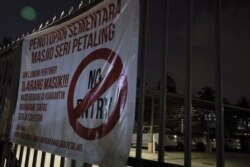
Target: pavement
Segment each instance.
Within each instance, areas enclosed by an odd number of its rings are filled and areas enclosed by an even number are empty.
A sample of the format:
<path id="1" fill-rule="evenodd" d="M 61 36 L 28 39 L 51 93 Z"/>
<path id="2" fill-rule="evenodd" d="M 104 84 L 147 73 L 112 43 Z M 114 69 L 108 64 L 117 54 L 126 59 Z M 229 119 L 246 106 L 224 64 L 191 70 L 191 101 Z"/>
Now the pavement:
<path id="1" fill-rule="evenodd" d="M 216 152 L 192 152 L 191 157 L 192 155 L 192 167 L 216 167 Z M 225 167 L 249 167 L 250 165 L 250 154 L 235 152 L 225 152 Z M 184 152 L 166 151 L 165 153 L 165 162 L 173 164 L 184 165 Z M 153 153 L 149 153 L 148 150 L 144 149 L 143 151 L 142 149 L 142 158 L 145 159 L 153 160 L 157 161 L 158 157 L 158 153 L 157 152 Z M 132 148 L 130 154 L 131 157 L 135 157 L 135 150 L 136 149 Z"/>

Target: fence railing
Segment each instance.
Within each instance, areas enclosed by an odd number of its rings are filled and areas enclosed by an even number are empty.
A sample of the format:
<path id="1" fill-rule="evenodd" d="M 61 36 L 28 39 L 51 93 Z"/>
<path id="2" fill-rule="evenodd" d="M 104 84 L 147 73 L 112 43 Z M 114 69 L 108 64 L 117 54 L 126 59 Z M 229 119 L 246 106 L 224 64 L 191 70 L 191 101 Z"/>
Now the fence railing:
<path id="1" fill-rule="evenodd" d="M 58 155 L 52 154 L 44 151 L 29 147 L 18 144 L 13 143 L 11 148 L 5 147 L 10 150 L 6 150 L 3 150 L 2 153 L 3 157 L 7 157 L 10 156 L 10 151 L 15 156 L 10 158 L 12 159 L 6 159 L 1 162 L 2 166 L 4 167 L 75 167 L 79 166 L 84 167 L 99 167 L 96 165 L 88 164 L 81 161 L 79 161 Z M 161 165 L 156 161 L 151 160 L 147 159 L 141 159 L 139 160 L 134 157 L 129 157 L 127 163 L 128 166 L 132 166 L 153 167 L 163 166 L 168 167 L 179 167 L 182 165 L 168 164 L 170 163 L 161 164 Z M 13 166 L 8 166 L 8 162 L 6 161 L 13 161 L 15 160 L 19 161 L 17 166 L 13 164 Z M 5 144 L 9 144 L 9 142 L 5 142 Z"/>

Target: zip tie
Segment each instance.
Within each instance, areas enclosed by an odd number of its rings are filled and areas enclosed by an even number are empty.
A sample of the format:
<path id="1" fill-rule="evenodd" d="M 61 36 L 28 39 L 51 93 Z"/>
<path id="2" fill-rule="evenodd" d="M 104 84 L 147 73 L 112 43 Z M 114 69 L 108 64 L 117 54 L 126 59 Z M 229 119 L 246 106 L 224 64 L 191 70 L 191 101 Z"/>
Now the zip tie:
<path id="1" fill-rule="evenodd" d="M 45 24 L 46 27 L 49 23 L 49 20 L 47 20 Z"/>
<path id="2" fill-rule="evenodd" d="M 71 14 L 73 10 L 73 6 L 71 6 L 69 10 L 68 15 L 70 15 Z"/>
<path id="3" fill-rule="evenodd" d="M 55 15 L 52 20 L 52 22 L 53 24 L 56 19 L 56 15 Z"/>
<path id="4" fill-rule="evenodd" d="M 62 19 L 64 14 L 64 11 L 62 11 L 60 17 L 60 19 Z"/>
<path id="5" fill-rule="evenodd" d="M 39 27 L 39 31 L 43 26 L 42 22 Z"/>
<path id="6" fill-rule="evenodd" d="M 78 10 L 79 9 L 83 6 L 83 1 L 81 1 L 78 6 Z"/>

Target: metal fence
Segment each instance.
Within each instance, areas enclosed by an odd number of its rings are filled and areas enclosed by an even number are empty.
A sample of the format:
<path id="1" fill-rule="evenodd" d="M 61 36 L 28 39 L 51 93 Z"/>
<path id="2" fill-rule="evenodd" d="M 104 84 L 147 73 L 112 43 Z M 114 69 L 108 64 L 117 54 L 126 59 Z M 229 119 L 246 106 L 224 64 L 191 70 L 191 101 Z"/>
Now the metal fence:
<path id="1" fill-rule="evenodd" d="M 144 0 L 140 0 L 140 24 L 139 63 L 139 67 L 138 72 L 139 76 L 138 99 L 137 125 L 137 141 L 135 157 L 129 157 L 127 165 L 138 167 L 171 166 L 177 166 L 179 165 L 165 163 L 164 154 L 165 154 L 164 145 L 164 138 L 166 119 L 166 109 L 167 93 L 166 89 L 167 79 L 167 61 L 169 37 L 168 31 L 169 21 L 170 0 L 162 1 L 164 5 L 164 16 L 162 25 L 164 29 L 163 44 L 163 53 L 161 59 L 162 64 L 160 65 L 161 73 L 161 88 L 159 97 L 160 101 L 160 106 L 159 121 L 159 144 L 158 159 L 157 161 L 147 160 L 142 158 L 142 133 L 145 105 L 145 75 L 146 67 L 147 45 L 147 37 L 149 32 L 148 27 L 149 1 Z M 14 92 L 7 94 L 17 95 L 18 79 L 20 64 L 20 60 L 21 50 L 20 48 L 22 39 L 25 35 L 14 41 L 9 45 L 3 47 L 0 51 L 0 83 L 1 85 L 0 104 L 1 114 L 4 109 L 5 104 L 7 103 L 5 99 L 12 99 L 12 108 L 8 110 L 11 116 L 14 111 L 15 101 L 13 97 L 7 97 L 6 88 L 8 84 L 15 83 L 14 87 Z M 223 134 L 224 130 L 223 123 L 224 122 L 222 96 L 222 79 L 221 67 L 222 63 L 221 52 L 221 37 L 221 0 L 214 0 L 216 15 L 215 13 L 216 24 L 215 22 L 216 36 L 216 45 L 217 49 L 216 58 L 216 90 L 217 94 L 216 103 L 216 120 L 217 158 L 217 166 L 224 167 L 224 143 Z M 191 87 L 192 79 L 191 71 L 192 63 L 192 28 L 193 6 L 192 0 L 187 0 L 187 21 L 186 25 L 187 31 L 186 66 L 186 85 L 184 118 L 185 118 L 184 130 L 185 138 L 184 166 L 189 167 L 191 166 L 191 136 L 192 132 L 191 123 L 192 98 L 191 94 L 192 86 Z M 46 166 L 58 166 L 62 167 L 67 165 L 74 167 L 77 162 L 63 157 L 20 145 L 14 143 L 14 152 L 21 165 L 25 167 L 32 166 L 32 167 L 39 166 L 43 167 Z M 84 6 L 82 1 L 76 9 L 70 8 L 69 13 L 62 12 L 58 20 L 54 17 L 50 23 L 47 22 L 39 27 L 38 31 L 59 23 L 63 22 L 87 10 L 101 1 L 98 0 Z M 7 133 L 0 136 L 8 140 Z M 8 119 L 7 123 L 11 123 L 11 119 Z M 12 71 L 15 63 L 15 72 Z M 5 126 L 10 126 L 9 124 Z"/>

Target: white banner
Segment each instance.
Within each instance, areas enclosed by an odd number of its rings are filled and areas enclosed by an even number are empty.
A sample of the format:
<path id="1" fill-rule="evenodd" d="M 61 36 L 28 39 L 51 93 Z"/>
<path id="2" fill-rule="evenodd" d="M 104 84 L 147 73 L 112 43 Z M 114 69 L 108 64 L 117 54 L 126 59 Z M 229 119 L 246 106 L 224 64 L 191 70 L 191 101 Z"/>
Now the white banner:
<path id="1" fill-rule="evenodd" d="M 26 37 L 23 42 L 21 68 L 19 90 L 15 116 L 11 135 L 14 142 L 33 147 L 57 154 L 91 163 L 109 167 L 116 166 L 125 166 L 129 152 L 134 121 L 136 86 L 136 79 L 138 48 L 139 24 L 139 0 L 105 0 L 86 12 L 70 20 L 42 31 Z"/>

